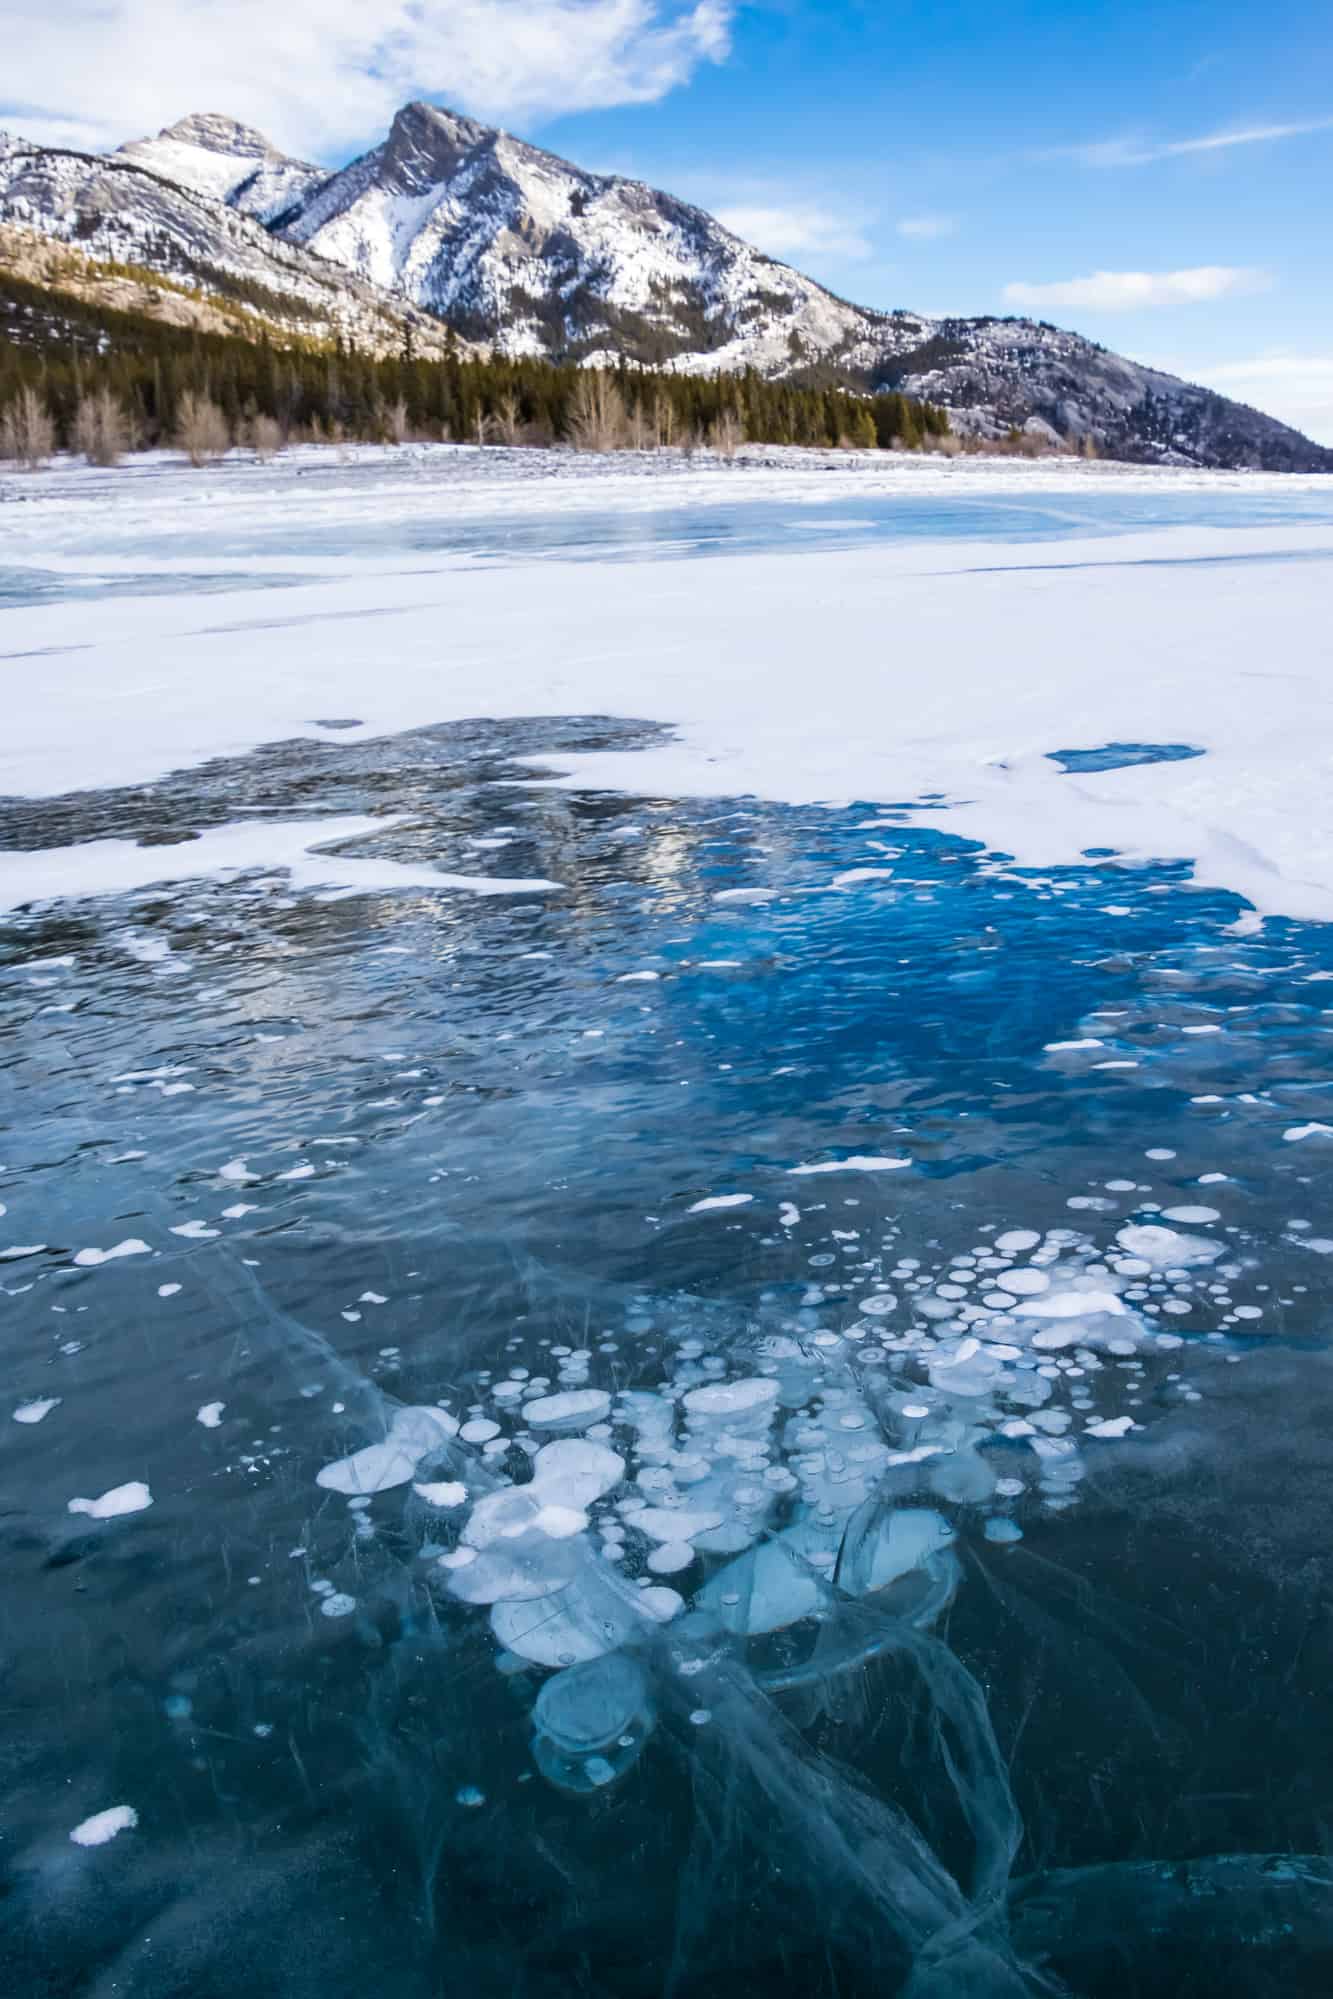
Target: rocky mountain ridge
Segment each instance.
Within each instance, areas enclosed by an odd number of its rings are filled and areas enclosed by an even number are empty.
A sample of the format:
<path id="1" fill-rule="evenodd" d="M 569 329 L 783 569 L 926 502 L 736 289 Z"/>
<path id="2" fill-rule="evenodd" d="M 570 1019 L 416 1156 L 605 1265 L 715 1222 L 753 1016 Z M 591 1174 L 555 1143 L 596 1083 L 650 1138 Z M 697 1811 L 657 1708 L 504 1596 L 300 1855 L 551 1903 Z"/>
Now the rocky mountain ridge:
<path id="1" fill-rule="evenodd" d="M 403 106 L 382 143 L 335 172 L 283 155 L 260 134 L 218 114 L 196 114 L 103 160 L 0 141 L 0 222 L 13 221 L 172 274 L 221 272 L 232 286 L 286 298 L 292 316 L 312 313 L 354 339 L 428 337 L 444 322 L 466 340 L 507 353 L 596 363 L 627 359 L 696 374 L 753 368 L 769 378 L 902 391 L 946 406 L 956 430 L 994 438 L 1014 430 L 1143 462 L 1333 470 L 1333 456 L 1271 417 L 1113 354 L 1073 333 L 1023 319 L 945 318 L 857 307 L 741 240 L 702 210 L 637 181 L 589 172 L 511 135 L 425 103 Z"/>

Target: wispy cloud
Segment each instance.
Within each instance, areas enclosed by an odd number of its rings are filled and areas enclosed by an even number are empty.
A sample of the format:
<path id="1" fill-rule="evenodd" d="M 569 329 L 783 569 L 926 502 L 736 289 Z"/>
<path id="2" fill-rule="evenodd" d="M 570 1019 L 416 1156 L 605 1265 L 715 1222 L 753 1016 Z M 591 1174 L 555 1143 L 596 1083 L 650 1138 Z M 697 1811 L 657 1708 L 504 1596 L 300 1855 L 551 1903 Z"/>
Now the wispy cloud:
<path id="1" fill-rule="evenodd" d="M 1191 138 L 1168 141 L 1126 137 L 1057 149 L 1059 156 L 1073 159 L 1093 168 L 1109 168 L 1141 166 L 1167 159 L 1220 152 L 1233 148 L 1274 142 L 1333 129 L 1333 116 L 1311 121 L 1230 128 Z"/>
<path id="2" fill-rule="evenodd" d="M 933 240 L 954 235 L 958 227 L 957 218 L 948 215 L 934 214 L 924 214 L 918 216 L 903 218 L 896 225 L 897 233 L 904 238 L 919 240 Z"/>
<path id="3" fill-rule="evenodd" d="M 1004 302 L 1025 309 L 1066 308 L 1110 312 L 1208 302 L 1230 295 L 1266 290 L 1271 282 L 1266 273 L 1252 268 L 1205 266 L 1166 272 L 1099 272 L 1083 277 L 1043 284 L 1016 282 L 1004 286 Z"/>
<path id="4" fill-rule="evenodd" d="M 858 221 L 818 203 L 722 205 L 714 211 L 724 227 L 763 250 L 780 257 L 825 255 L 859 260 L 872 255 L 872 247 Z"/>
<path id="5" fill-rule="evenodd" d="M 95 148 L 144 134 L 193 110 L 219 109 L 257 126 L 284 148 L 334 160 L 380 135 L 396 107 L 413 97 L 431 98 L 493 122 L 536 122 L 562 113 L 659 100 L 705 64 L 728 56 L 734 0 L 421 0 L 227 0 L 6 0 L 0 123 L 31 138 Z"/>

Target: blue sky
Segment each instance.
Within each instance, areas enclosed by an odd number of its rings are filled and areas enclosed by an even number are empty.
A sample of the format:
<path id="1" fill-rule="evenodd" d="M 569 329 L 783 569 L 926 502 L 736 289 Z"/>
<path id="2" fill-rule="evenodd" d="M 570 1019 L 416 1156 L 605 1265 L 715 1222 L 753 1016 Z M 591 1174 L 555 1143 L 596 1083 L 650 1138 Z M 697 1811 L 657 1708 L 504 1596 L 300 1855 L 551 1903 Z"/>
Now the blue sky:
<path id="1" fill-rule="evenodd" d="M 36 137 L 108 146 L 198 109 L 231 111 L 291 150 L 338 162 L 377 139 L 396 103 L 418 94 L 474 112 L 590 166 L 633 174 L 700 202 L 747 235 L 858 302 L 931 311 L 1033 313 L 1268 408 L 1333 444 L 1333 15 L 1326 0 L 1271 0 L 1267 7 L 1186 0 L 1076 5 L 782 0 L 375 0 L 118 0 L 6 0 L 8 76 L 0 83 L 0 124 Z"/>

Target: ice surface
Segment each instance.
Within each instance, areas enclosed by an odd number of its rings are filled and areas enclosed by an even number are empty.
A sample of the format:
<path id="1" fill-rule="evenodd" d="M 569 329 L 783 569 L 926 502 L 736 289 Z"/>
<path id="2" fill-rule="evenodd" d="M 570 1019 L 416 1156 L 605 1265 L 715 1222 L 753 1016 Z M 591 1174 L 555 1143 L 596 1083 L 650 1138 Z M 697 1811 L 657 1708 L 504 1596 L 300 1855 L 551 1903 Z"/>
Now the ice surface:
<path id="1" fill-rule="evenodd" d="M 564 713 L 628 715 L 677 725 L 670 743 L 554 759 L 575 783 L 670 796 L 754 795 L 793 802 L 938 796 L 929 821 L 1034 866 L 1077 861 L 1090 848 L 1191 862 L 1197 883 L 1233 889 L 1261 910 L 1307 918 L 1333 914 L 1333 812 L 1319 776 L 1333 755 L 1333 722 L 1283 661 L 1302 658 L 1327 596 L 1333 530 L 1303 523 L 1255 528 L 1163 528 L 1045 546 L 998 542 L 904 544 L 605 566 L 591 594 L 579 565 L 405 571 L 398 555 L 305 557 L 306 581 L 285 591 L 279 618 L 267 592 L 236 590 L 213 622 L 190 595 L 60 601 L 9 612 L 11 657 L 41 652 L 44 668 L 7 712 L 0 790 L 29 796 L 153 780 L 193 762 L 316 731 L 312 713 L 359 715 L 364 735 L 483 715 L 551 712 L 550 660 L 561 660 L 558 705 Z M 103 879 L 150 881 L 222 853 L 211 830 L 177 850 L 99 841 L 55 857 L 6 855 L 3 899 L 76 891 Z M 51 482 L 10 535 L 13 561 L 106 568 L 79 552 L 100 529 L 93 485 Z M 1045 753 L 1067 735 L 1075 630 L 1080 724 L 1090 741 L 1195 742 L 1202 756 L 1068 776 Z M 138 484 L 124 531 L 151 548 L 196 494 L 164 475 Z M 214 533 L 294 504 L 295 480 L 279 467 L 208 510 Z M 421 517 L 418 461 L 401 460 L 374 489 L 378 521 Z M 304 528 L 356 528 L 369 496 L 351 479 L 328 484 Z M 252 828 L 225 829 L 257 862 L 310 864 L 279 821 L 255 841 Z M 513 503 L 531 509 L 580 503 L 578 466 L 527 483 Z M 586 481 L 587 504 L 660 505 L 663 480 Z M 292 632 L 320 618 L 318 681 L 292 667 Z M 1126 474 L 1044 473 L 1050 488 L 1093 493 Z M 171 661 L 147 700 L 124 700 L 145 656 Z M 637 636 L 632 684 L 602 634 L 631 625 Z M 1006 490 L 971 468 L 951 468 L 948 489 Z M 759 887 L 722 892 L 732 906 L 773 892 Z M 827 645 L 827 605 L 839 604 L 839 644 Z M 941 634 L 936 609 L 946 577 L 952 617 Z M 391 864 L 324 860 L 322 873 Z M 1025 690 L 1017 745 L 1013 686 Z M 393 646 L 385 649 L 381 616 L 393 615 Z"/>

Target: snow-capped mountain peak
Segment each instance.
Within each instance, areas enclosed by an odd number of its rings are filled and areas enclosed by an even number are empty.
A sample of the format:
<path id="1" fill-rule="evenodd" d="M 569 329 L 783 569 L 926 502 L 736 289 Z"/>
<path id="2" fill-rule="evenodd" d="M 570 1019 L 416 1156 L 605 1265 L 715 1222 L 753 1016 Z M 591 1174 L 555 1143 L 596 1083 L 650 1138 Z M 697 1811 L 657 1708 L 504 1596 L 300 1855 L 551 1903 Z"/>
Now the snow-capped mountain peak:
<path id="1" fill-rule="evenodd" d="M 328 170 L 284 155 L 257 130 L 218 113 L 195 113 L 180 120 L 151 138 L 130 142 L 118 149 L 118 156 L 158 176 L 220 202 L 267 225 L 328 178 Z"/>

